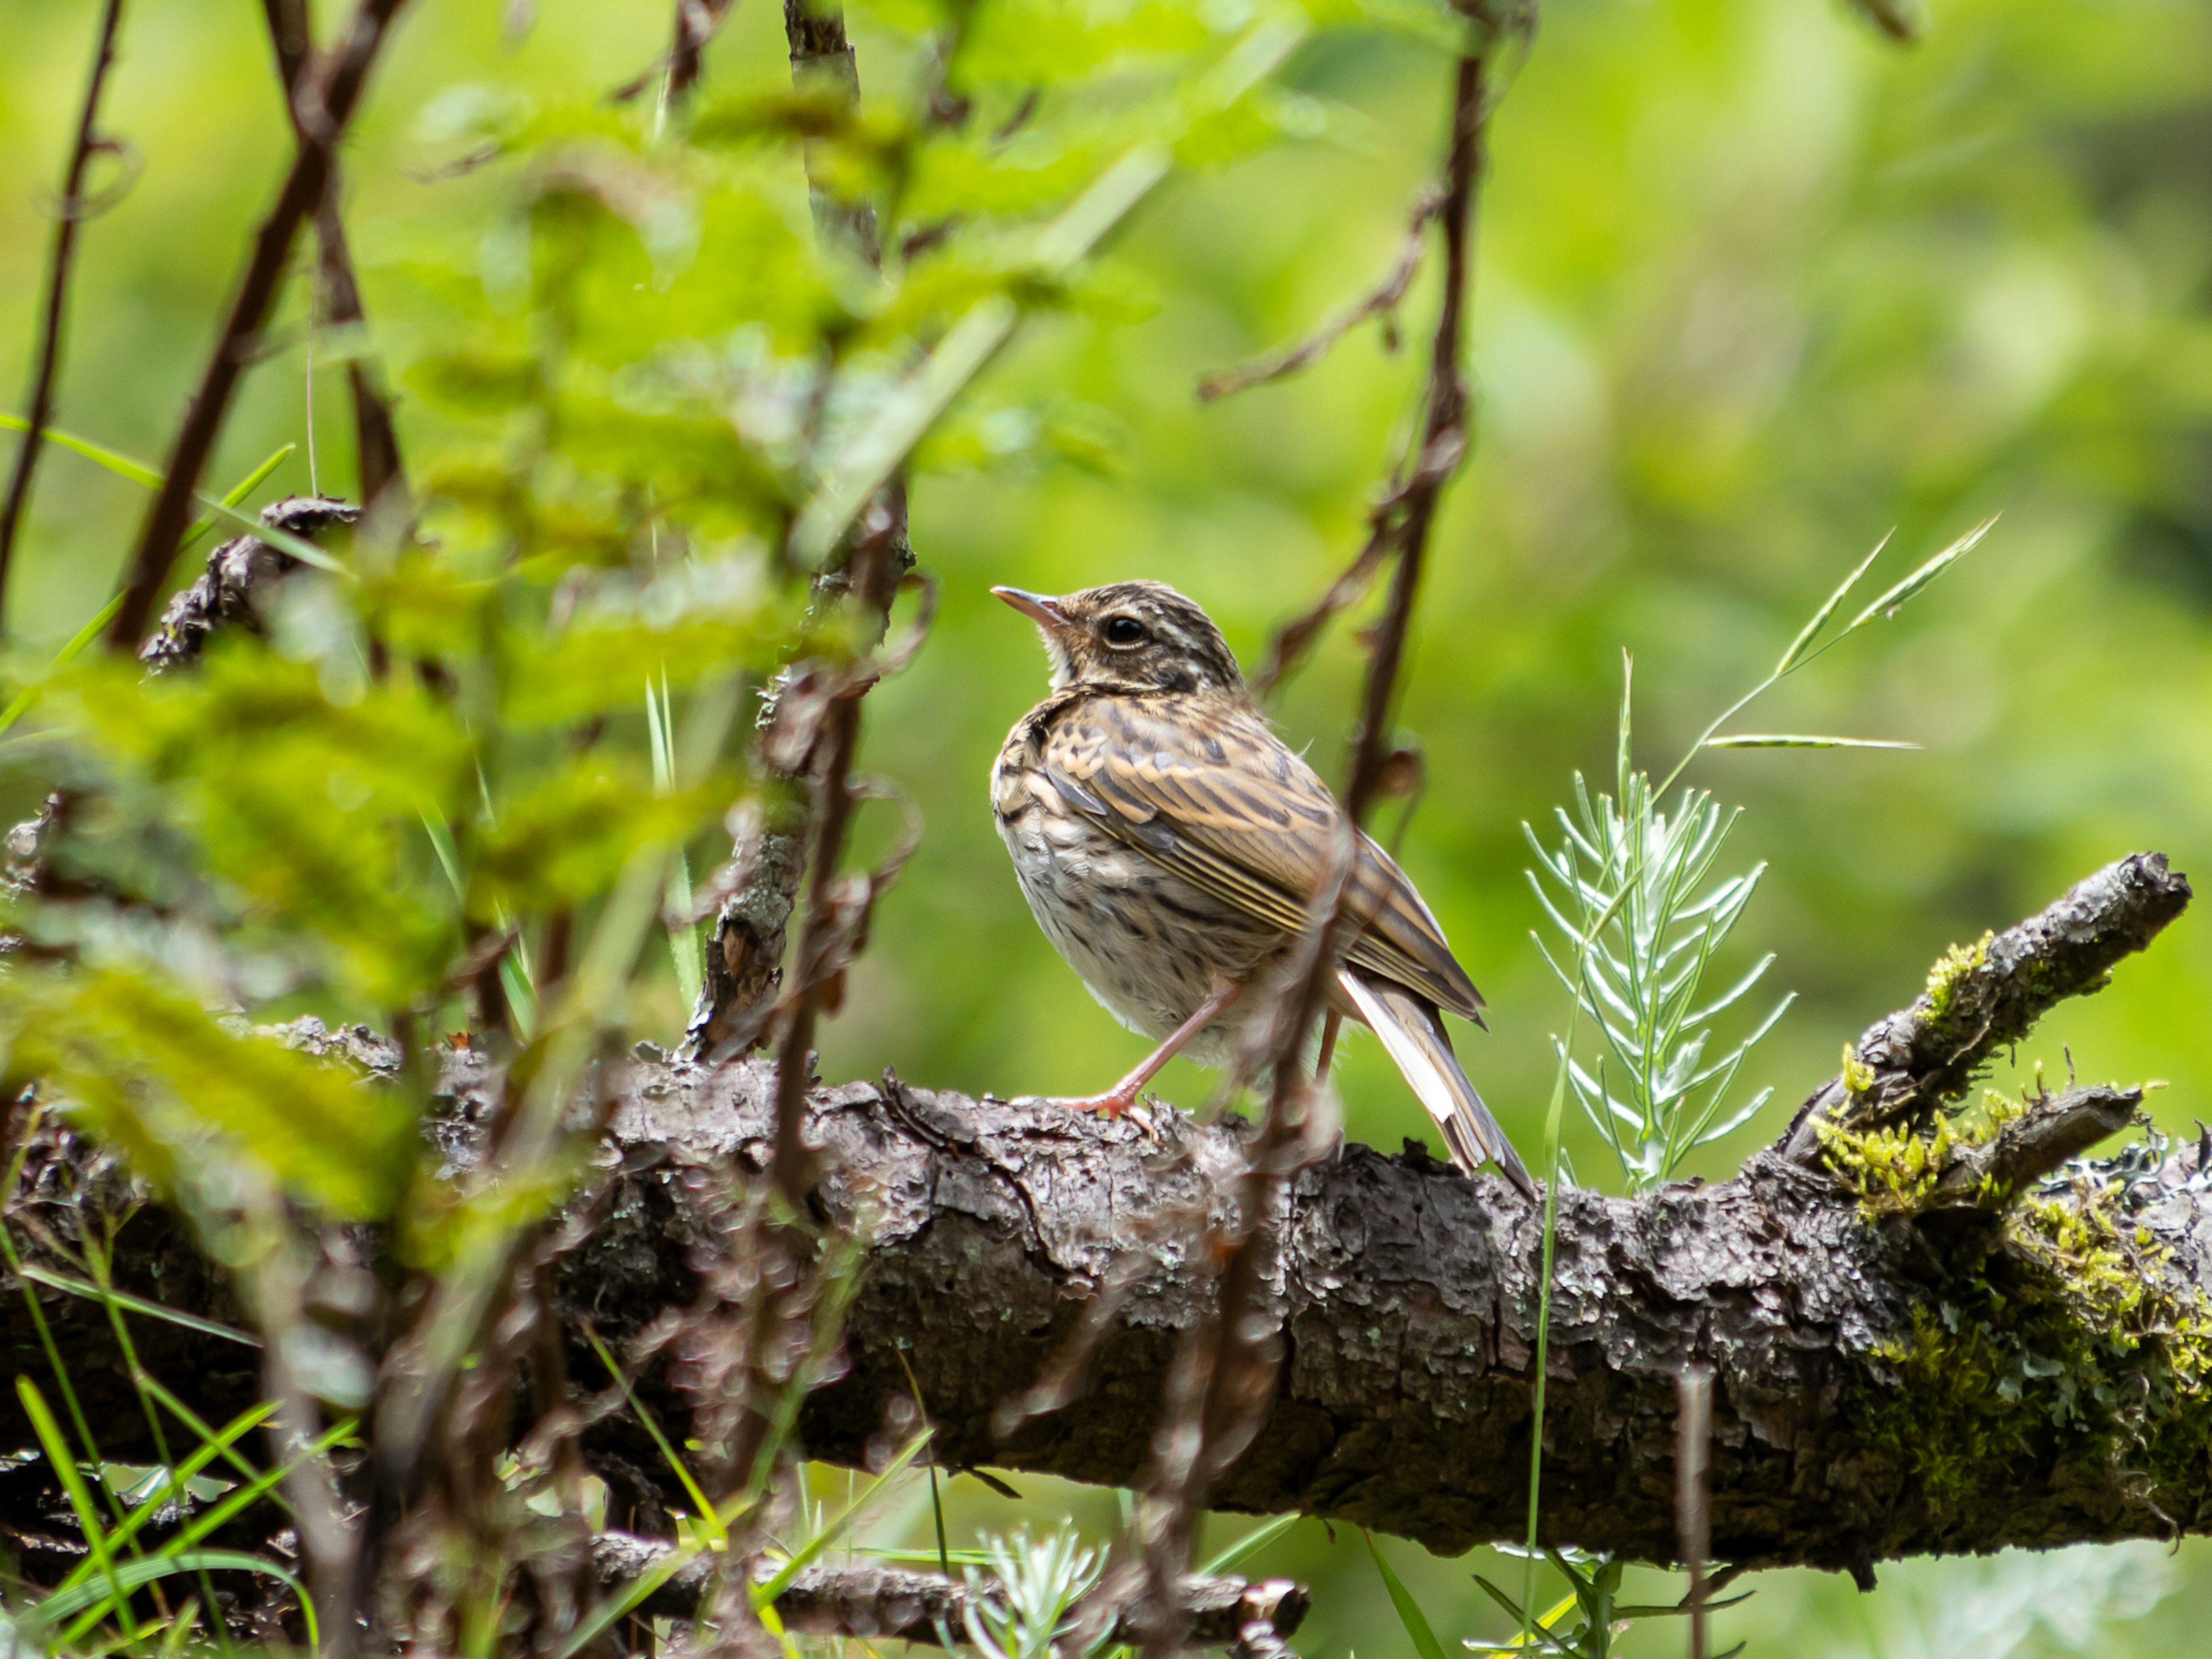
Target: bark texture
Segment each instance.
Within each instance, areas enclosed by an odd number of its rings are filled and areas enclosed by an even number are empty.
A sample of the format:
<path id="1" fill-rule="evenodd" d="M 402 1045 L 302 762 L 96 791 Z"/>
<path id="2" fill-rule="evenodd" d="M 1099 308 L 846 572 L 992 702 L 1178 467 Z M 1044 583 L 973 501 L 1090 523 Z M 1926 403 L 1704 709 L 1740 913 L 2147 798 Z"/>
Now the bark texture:
<path id="1" fill-rule="evenodd" d="M 1560 1200 L 1542 1520 L 1547 1539 L 1665 1560 L 1674 1552 L 1675 1377 L 1692 1361 L 1712 1369 L 1711 1550 L 1722 1560 L 1852 1568 L 1894 1555 L 2166 1534 L 2212 1526 L 2212 1146 L 2138 1144 L 2098 1165 L 2059 1163 L 2132 1114 L 2133 1091 L 2087 1087 L 2014 1107 L 1990 1132 L 1906 1164 L 1836 1169 L 1772 1151 L 1723 1183 L 1677 1185 L 1638 1202 L 1572 1191 Z M 1169 1360 L 1212 1281 L 1190 1261 L 1195 1220 L 1232 1204 L 1248 1128 L 1159 1112 L 1154 1134 L 1035 1101 L 1006 1103 L 907 1087 L 890 1079 L 812 1088 L 806 1127 L 822 1170 L 812 1201 L 864 1242 L 842 1375 L 809 1401 L 801 1427 L 809 1455 L 863 1463 L 891 1401 L 920 1383 L 940 1460 L 1127 1485 L 1143 1472 Z M 1526 1492 L 1540 1218 L 1501 1179 L 1465 1177 L 1414 1146 L 1395 1157 L 1356 1146 L 1297 1176 L 1270 1223 L 1267 1304 L 1283 1322 L 1289 1356 L 1264 1431 L 1213 1491 L 1216 1507 L 1338 1517 L 1452 1552 L 1520 1533 Z M 775 1130 L 774 1063 L 758 1057 L 714 1069 L 642 1046 L 611 1079 L 619 1098 L 589 1192 L 591 1236 L 563 1266 L 563 1314 L 619 1340 L 696 1295 L 694 1254 L 714 1247 L 696 1196 L 767 1166 Z M 2187 886 L 2152 854 L 2093 877 L 2045 914 L 2046 954 L 2011 959 L 2014 980 L 2063 952 L 2075 990 L 2093 987 L 2185 902 Z M 19 1239 L 70 1236 L 129 1194 L 112 1167 L 51 1123 L 33 1138 L 14 1207 Z M 42 1306 L 109 1456 L 127 1456 L 136 1407 L 98 1308 L 48 1276 L 27 1286 Z M 120 1230 L 118 1274 L 137 1294 L 235 1323 L 222 1279 L 161 1210 L 140 1207 Z M 259 1369 L 246 1346 L 134 1316 L 146 1363 L 216 1417 L 253 1398 Z M 468 1158 L 496 1079 L 457 1056 L 436 1137 L 449 1158 Z M 610 1421 L 592 1452 L 649 1486 L 650 1443 Z M 43 1376 L 38 1337 L 18 1297 L 5 1304 L 16 1369 Z M 374 1042 L 299 1029 L 295 1039 L 374 1065 Z M 643 1389 L 655 1412 L 680 1419 L 683 1398 L 653 1374 Z M 1954 1048 L 1929 1062 L 1955 1076 Z"/>

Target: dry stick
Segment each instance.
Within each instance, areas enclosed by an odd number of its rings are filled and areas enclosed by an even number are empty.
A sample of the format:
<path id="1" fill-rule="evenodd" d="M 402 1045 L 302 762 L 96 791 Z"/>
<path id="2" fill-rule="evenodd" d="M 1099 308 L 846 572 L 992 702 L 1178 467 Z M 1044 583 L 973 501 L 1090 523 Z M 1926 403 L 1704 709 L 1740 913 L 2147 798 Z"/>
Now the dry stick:
<path id="1" fill-rule="evenodd" d="M 93 155 L 104 146 L 95 132 L 99 105 L 112 59 L 123 0 L 106 0 L 100 21 L 94 56 L 64 186 L 47 271 L 37 362 L 27 404 L 27 427 L 16 453 L 3 506 L 0 506 L 0 622 L 4 620 L 6 591 L 15 541 L 52 404 L 78 228 L 85 216 L 84 180 Z"/>
<path id="2" fill-rule="evenodd" d="M 1710 1552 L 1710 1437 L 1714 1376 L 1711 1368 L 1702 1361 L 1692 1361 L 1677 1376 L 1676 1510 L 1679 1559 L 1691 1577 L 1687 1602 L 1690 1620 L 1689 1659 L 1707 1659 L 1706 1563 Z"/>
<path id="3" fill-rule="evenodd" d="M 282 283 L 292 244 L 301 222 L 319 206 L 331 174 L 337 141 L 353 116 L 369 71 L 404 0 L 362 0 L 343 40 L 308 79 L 295 102 L 299 147 L 276 202 L 258 232 L 251 259 L 170 453 L 161 487 L 148 514 L 132 560 L 121 605 L 105 637 L 111 650 L 134 650 L 145 629 L 190 516 L 197 483 L 210 454 L 254 340 L 265 322 Z"/>
<path id="4" fill-rule="evenodd" d="M 817 738 L 812 842 L 796 963 L 799 981 L 779 1042 L 777 1066 L 777 1127 L 773 1176 L 780 1194 L 797 1212 L 812 1181 L 811 1159 L 800 1132 L 805 1113 L 810 1053 L 824 985 L 833 969 L 830 958 L 837 932 L 834 887 L 855 803 L 851 775 L 860 730 L 860 701 L 875 678 L 866 674 L 839 693 L 823 714 L 821 735 Z M 894 562 L 890 544 L 896 530 L 890 515 L 878 503 L 868 514 L 875 521 L 852 559 L 859 604 L 869 612 L 885 610 L 896 578 L 883 580 Z"/>
<path id="5" fill-rule="evenodd" d="M 366 508 L 376 502 L 387 485 L 405 481 L 388 398 L 376 374 L 356 353 L 348 358 L 348 381 L 354 416 L 360 505 Z M 339 209 L 339 177 L 334 157 L 316 216 L 319 283 L 325 302 L 325 322 L 338 327 L 365 324 L 366 317 Z M 313 45 L 306 0 L 264 0 L 264 9 L 289 114 L 301 137 L 298 100 Z"/>

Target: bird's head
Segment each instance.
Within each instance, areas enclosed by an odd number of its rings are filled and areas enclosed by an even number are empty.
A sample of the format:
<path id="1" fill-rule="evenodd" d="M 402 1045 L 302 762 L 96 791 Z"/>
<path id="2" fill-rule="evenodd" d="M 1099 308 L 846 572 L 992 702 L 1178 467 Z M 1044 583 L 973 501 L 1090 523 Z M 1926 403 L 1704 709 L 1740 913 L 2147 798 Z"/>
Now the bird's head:
<path id="1" fill-rule="evenodd" d="M 1051 684 L 1055 690 L 1088 685 L 1164 691 L 1222 691 L 1242 696 L 1246 690 L 1235 659 L 1218 628 L 1198 605 L 1161 582 L 1138 580 L 1106 585 L 1055 598 L 1003 586 L 991 591 L 1036 623 L 1052 663 Z"/>

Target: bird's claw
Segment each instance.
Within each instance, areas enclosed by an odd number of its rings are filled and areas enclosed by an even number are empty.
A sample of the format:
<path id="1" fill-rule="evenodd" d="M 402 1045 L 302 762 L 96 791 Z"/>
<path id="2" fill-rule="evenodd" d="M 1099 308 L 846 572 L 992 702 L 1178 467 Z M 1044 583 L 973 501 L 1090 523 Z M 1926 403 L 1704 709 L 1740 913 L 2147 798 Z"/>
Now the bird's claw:
<path id="1" fill-rule="evenodd" d="M 1142 1102 L 1140 1089 L 1116 1090 L 1097 1096 L 1049 1097 L 1053 1103 L 1073 1111 L 1090 1113 L 1113 1121 L 1125 1116 L 1135 1122 L 1149 1139 L 1158 1139 L 1158 1126 L 1151 1110 Z"/>

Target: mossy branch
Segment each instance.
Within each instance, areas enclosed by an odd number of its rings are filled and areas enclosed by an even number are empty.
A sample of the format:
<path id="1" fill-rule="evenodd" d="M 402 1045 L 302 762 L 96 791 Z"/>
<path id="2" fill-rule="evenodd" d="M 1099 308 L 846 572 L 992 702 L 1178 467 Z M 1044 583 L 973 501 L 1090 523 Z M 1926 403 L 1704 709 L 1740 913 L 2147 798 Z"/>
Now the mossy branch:
<path id="1" fill-rule="evenodd" d="M 2039 1019 L 2059 1001 L 2100 991 L 2118 962 L 2142 949 L 2187 906 L 2192 893 L 2185 876 L 2171 871 L 2162 853 L 2132 854 L 2087 878 L 2039 914 L 1966 948 L 1954 947 L 1932 970 L 1926 991 L 1910 1006 L 1874 1024 L 1846 1054 L 1844 1071 L 1807 1099 L 1783 1146 L 1784 1157 L 1814 1167 L 1823 1156 L 1822 1123 L 1860 1135 L 1908 1121 L 1927 1126 L 1945 1106 L 1965 1097 L 1992 1055 L 2026 1036 Z"/>

